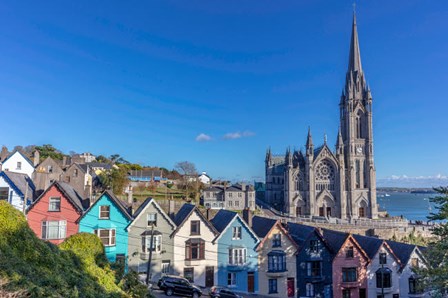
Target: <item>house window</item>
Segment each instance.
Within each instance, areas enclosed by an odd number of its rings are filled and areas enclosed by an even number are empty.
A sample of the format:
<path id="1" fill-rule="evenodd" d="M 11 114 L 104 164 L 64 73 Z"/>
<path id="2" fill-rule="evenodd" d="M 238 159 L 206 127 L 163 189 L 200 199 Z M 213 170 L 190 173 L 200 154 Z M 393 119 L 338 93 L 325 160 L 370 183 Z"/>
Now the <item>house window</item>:
<path id="1" fill-rule="evenodd" d="M 169 274 L 170 272 L 170 260 L 163 260 L 161 264 L 161 270 L 162 274 Z"/>
<path id="2" fill-rule="evenodd" d="M 194 283 L 194 268 L 192 267 L 186 267 L 188 268 L 184 268 L 184 277 L 189 281 L 192 283 Z"/>
<path id="3" fill-rule="evenodd" d="M 151 225 L 157 226 L 157 213 L 151 213 L 147 214 L 147 225 L 149 226 L 153 226 Z"/>
<path id="4" fill-rule="evenodd" d="M 238 198 L 241 198 L 242 197 L 242 193 L 240 192 L 238 192 Z"/>
<path id="5" fill-rule="evenodd" d="M 161 252 L 162 244 L 162 235 L 155 235 L 153 236 L 153 240 L 152 251 L 155 252 Z M 151 247 L 151 235 L 147 235 L 142 237 L 142 252 L 147 253 L 151 250 L 148 249 Z"/>
<path id="6" fill-rule="evenodd" d="M 233 195 L 230 191 L 229 193 L 229 198 L 232 198 L 233 196 Z"/>
<path id="7" fill-rule="evenodd" d="M 353 246 L 350 246 L 346 248 L 346 258 L 353 258 L 354 256 L 354 250 Z"/>
<path id="8" fill-rule="evenodd" d="M 408 281 L 409 283 L 409 294 L 421 294 L 423 291 L 420 284 L 420 280 L 416 277 L 415 276 L 411 276 Z"/>
<path id="9" fill-rule="evenodd" d="M 392 286 L 391 279 L 391 275 L 392 271 L 388 268 L 381 268 L 376 271 L 376 282 L 377 288 L 389 288 Z"/>
<path id="10" fill-rule="evenodd" d="M 239 201 L 235 201 L 235 207 L 239 207 Z"/>
<path id="11" fill-rule="evenodd" d="M 49 211 L 51 211 L 56 212 L 61 210 L 61 198 L 59 197 L 50 197 L 49 200 Z"/>
<path id="12" fill-rule="evenodd" d="M 241 239 L 241 231 L 242 233 L 241 227 L 233 227 L 233 234 L 232 239 L 235 240 Z"/>
<path id="13" fill-rule="evenodd" d="M 205 255 L 205 241 L 201 239 L 190 239 L 186 241 L 186 247 L 185 245 L 186 253 L 185 251 L 186 260 L 200 260 L 204 259 Z"/>
<path id="14" fill-rule="evenodd" d="M 236 284 L 236 273 L 232 272 L 233 273 L 228 273 L 227 276 L 227 285 L 230 286 L 235 286 Z"/>
<path id="15" fill-rule="evenodd" d="M 411 266 L 414 268 L 418 268 L 419 266 L 419 259 L 417 258 L 411 258 Z"/>
<path id="16" fill-rule="evenodd" d="M 387 254 L 385 253 L 380 253 L 379 256 L 379 264 L 387 264 Z"/>
<path id="17" fill-rule="evenodd" d="M 316 240 L 310 240 L 310 252 L 315 253 L 319 252 L 318 251 L 318 246 L 319 242 Z"/>
<path id="18" fill-rule="evenodd" d="M 307 262 L 307 276 L 313 277 L 317 277 L 321 276 L 321 262 L 319 261 L 310 261 L 312 262 Z"/>
<path id="19" fill-rule="evenodd" d="M 273 239 L 272 246 L 275 247 L 281 247 L 281 234 L 279 233 L 273 235 Z"/>
<path id="20" fill-rule="evenodd" d="M 99 219 L 110 219 L 110 206 L 106 205 L 102 205 L 104 206 L 100 206 L 100 214 Z"/>
<path id="21" fill-rule="evenodd" d="M 233 249 L 229 249 L 229 264 L 232 265 L 244 265 L 246 262 L 246 249 L 244 248 L 231 248 Z"/>
<path id="22" fill-rule="evenodd" d="M 116 230 L 114 229 L 97 229 L 99 230 L 95 230 L 94 232 L 100 239 L 104 246 L 115 246 L 116 244 Z"/>
<path id="23" fill-rule="evenodd" d="M 16 170 L 21 170 L 22 168 L 22 163 L 21 162 L 17 162 L 17 165 Z"/>
<path id="24" fill-rule="evenodd" d="M 277 279 L 269 279 L 268 283 L 269 287 L 269 294 L 274 293 L 278 293 L 277 283 Z"/>
<path id="25" fill-rule="evenodd" d="M 357 280 L 357 268 L 342 268 L 342 281 L 345 282 L 356 282 Z"/>
<path id="26" fill-rule="evenodd" d="M 53 168 L 50 164 L 47 168 L 48 172 L 49 173 L 53 173 Z"/>
<path id="27" fill-rule="evenodd" d="M 282 272 L 287 271 L 286 266 L 286 254 L 282 251 L 273 251 L 269 253 L 268 254 L 268 271 L 271 272 Z"/>
<path id="28" fill-rule="evenodd" d="M 74 177 L 78 177 L 78 169 L 74 169 L 73 175 Z"/>
<path id="29" fill-rule="evenodd" d="M 307 283 L 306 286 L 306 297 L 314 297 L 314 285 L 311 283 Z"/>
<path id="30" fill-rule="evenodd" d="M 47 240 L 60 239 L 64 239 L 66 236 L 66 221 L 46 221 L 42 222 L 42 239 Z"/>
<path id="31" fill-rule="evenodd" d="M 200 221 L 191 221 L 190 235 L 200 235 Z"/>
<path id="32" fill-rule="evenodd" d="M 9 188 L 7 187 L 0 187 L 0 200 L 10 201 L 9 200 Z"/>
<path id="33" fill-rule="evenodd" d="M 228 201 L 228 203 L 229 207 L 233 207 L 233 201 Z"/>

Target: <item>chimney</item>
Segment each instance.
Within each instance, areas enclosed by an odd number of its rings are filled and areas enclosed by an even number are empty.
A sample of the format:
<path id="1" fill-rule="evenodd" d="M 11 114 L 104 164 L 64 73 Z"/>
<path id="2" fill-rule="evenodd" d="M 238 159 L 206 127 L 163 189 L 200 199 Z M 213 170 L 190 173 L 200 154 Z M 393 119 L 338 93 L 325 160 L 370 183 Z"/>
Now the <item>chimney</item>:
<path id="1" fill-rule="evenodd" d="M 246 185 L 243 181 L 241 184 L 241 188 L 244 193 L 246 190 Z"/>
<path id="2" fill-rule="evenodd" d="M 211 210 L 212 209 L 208 208 L 206 210 L 206 218 L 209 222 L 211 219 Z"/>
<path id="3" fill-rule="evenodd" d="M 34 167 L 38 167 L 37 166 L 40 162 L 40 154 L 38 150 L 35 150 L 34 153 Z"/>
<path id="4" fill-rule="evenodd" d="M 251 210 L 249 208 L 245 208 L 243 211 L 243 218 L 246 223 L 247 223 L 249 227 L 252 227 L 252 219 L 253 215 Z"/>
<path id="5" fill-rule="evenodd" d="M 65 167 L 67 164 L 67 156 L 63 156 L 62 165 L 62 167 Z"/>
<path id="6" fill-rule="evenodd" d="M 175 201 L 174 201 L 172 196 L 171 195 L 171 199 L 168 200 L 168 216 L 172 219 L 174 219 L 175 213 Z"/>

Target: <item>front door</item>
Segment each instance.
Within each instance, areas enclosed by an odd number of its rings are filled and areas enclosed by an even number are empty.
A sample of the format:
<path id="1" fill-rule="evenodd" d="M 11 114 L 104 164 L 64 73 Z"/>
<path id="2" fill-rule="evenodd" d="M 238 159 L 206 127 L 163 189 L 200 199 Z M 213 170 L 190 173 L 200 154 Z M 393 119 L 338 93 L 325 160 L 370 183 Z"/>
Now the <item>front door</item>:
<path id="1" fill-rule="evenodd" d="M 331 207 L 327 207 L 326 209 L 327 217 L 331 217 Z"/>
<path id="2" fill-rule="evenodd" d="M 319 216 L 323 217 L 324 215 L 324 208 L 323 207 L 319 207 Z"/>
<path id="3" fill-rule="evenodd" d="M 206 287 L 210 287 L 214 286 L 214 267 L 206 267 L 206 276 L 205 285 Z"/>
<path id="4" fill-rule="evenodd" d="M 294 297 L 295 295 L 295 291 L 294 278 L 288 278 L 287 281 L 287 293 L 288 297 Z"/>
<path id="5" fill-rule="evenodd" d="M 246 290 L 250 293 L 253 293 L 255 291 L 254 276 L 254 272 L 248 272 L 248 276 L 247 280 L 248 286 L 248 290 Z"/>

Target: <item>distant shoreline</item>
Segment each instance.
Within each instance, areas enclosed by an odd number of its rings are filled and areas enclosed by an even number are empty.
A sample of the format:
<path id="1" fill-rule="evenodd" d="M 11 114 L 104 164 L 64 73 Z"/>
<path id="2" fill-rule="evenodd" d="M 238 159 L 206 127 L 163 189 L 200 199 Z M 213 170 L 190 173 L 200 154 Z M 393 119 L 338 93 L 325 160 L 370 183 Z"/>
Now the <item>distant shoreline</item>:
<path id="1" fill-rule="evenodd" d="M 377 192 L 387 192 L 385 193 L 392 192 L 411 193 L 420 194 L 418 193 L 428 194 L 432 194 L 437 192 L 433 189 L 431 188 L 410 188 L 392 187 L 377 187 Z"/>

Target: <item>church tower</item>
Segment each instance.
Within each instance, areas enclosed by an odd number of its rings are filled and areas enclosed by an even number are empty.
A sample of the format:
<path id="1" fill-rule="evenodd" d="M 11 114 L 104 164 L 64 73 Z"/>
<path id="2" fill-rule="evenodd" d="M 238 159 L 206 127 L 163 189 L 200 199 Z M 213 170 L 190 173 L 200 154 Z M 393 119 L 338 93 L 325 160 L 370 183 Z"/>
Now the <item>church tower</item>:
<path id="1" fill-rule="evenodd" d="M 362 67 L 358 37 L 356 19 L 355 13 L 353 19 L 348 68 L 346 76 L 346 83 L 341 96 L 340 107 L 340 124 L 342 144 L 338 144 L 337 150 L 343 151 L 346 182 L 343 186 L 345 189 L 345 210 L 346 214 L 341 217 L 352 218 L 378 218 L 376 199 L 376 183 L 373 146 L 372 115 L 372 98 L 369 86 L 367 84 Z"/>

